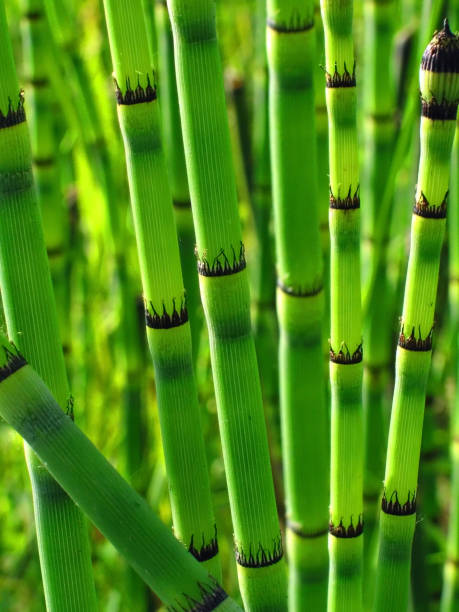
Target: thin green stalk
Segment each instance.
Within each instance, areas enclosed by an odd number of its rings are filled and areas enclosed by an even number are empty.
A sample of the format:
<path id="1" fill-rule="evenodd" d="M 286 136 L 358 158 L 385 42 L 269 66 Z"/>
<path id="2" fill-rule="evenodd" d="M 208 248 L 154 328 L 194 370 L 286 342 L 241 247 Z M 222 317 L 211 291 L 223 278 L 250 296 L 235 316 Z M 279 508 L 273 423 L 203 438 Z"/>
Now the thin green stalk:
<path id="1" fill-rule="evenodd" d="M 163 119 L 164 147 L 168 164 L 169 176 L 180 248 L 181 262 L 191 328 L 194 359 L 196 361 L 203 322 L 203 318 L 199 290 L 199 285 L 194 254 L 195 238 L 182 135 L 175 72 L 172 30 L 165 2 L 157 2 L 156 17 L 158 31 L 160 90 L 160 100 Z"/>
<path id="2" fill-rule="evenodd" d="M 322 340 L 322 321 L 324 302 L 322 266 L 323 262 L 319 224 L 319 209 L 317 197 L 317 176 L 314 81 L 316 36 L 314 26 L 314 0 L 304 1 L 299 9 L 297 1 L 267 0 L 267 39 L 270 76 L 269 98 L 270 110 L 271 159 L 277 262 L 277 307 L 280 332 L 279 367 L 287 531 L 289 567 L 289 604 L 293 610 L 313 609 L 318 611 L 327 609 L 328 555 L 327 546 L 329 489 L 328 433 L 323 371 Z"/>
<path id="3" fill-rule="evenodd" d="M 362 607 L 363 503 L 363 476 L 362 345 L 360 281 L 360 206 L 357 131 L 356 120 L 356 88 L 353 31 L 353 1 L 321 0 L 321 6 L 325 37 L 326 65 L 326 97 L 329 122 L 330 185 L 331 295 L 330 373 L 332 402 L 331 425 L 331 490 L 329 547 L 330 557 L 329 594 L 328 605 L 330 612 L 341 611 L 358 612 Z"/>
<path id="4" fill-rule="evenodd" d="M 145 500 L 137 494 L 60 408 L 43 382 L 25 359 L 2 333 L 0 337 L 0 414 L 26 441 L 48 467 L 55 478 L 151 588 L 172 611 L 219 610 L 241 610 L 203 566 L 196 561 L 172 535 L 151 510 Z M 67 601 L 59 610 L 69 610 Z M 88 609 L 80 606 L 79 611 Z"/>
<path id="5" fill-rule="evenodd" d="M 140 0 L 104 0 L 104 4 L 115 77 L 119 120 L 124 142 L 146 312 L 147 336 L 154 366 L 162 438 L 168 478 L 175 534 L 195 557 L 204 563 L 216 578 L 220 580 L 221 570 L 206 460 L 193 367 L 191 336 L 182 278 L 179 251 L 166 165 L 161 143 L 160 113 L 153 78 L 154 74 L 147 42 L 147 34 Z"/>
<path id="6" fill-rule="evenodd" d="M 22 96 L 19 89 L 7 26 L 4 3 L 0 2 L 0 9 L 0 118 L 0 252 L 0 281 L 8 331 L 18 347 L 29 355 L 31 362 L 50 387 L 61 408 L 66 408 L 70 397 L 46 252 L 35 188 L 33 181 L 31 149 Z M 96 610 L 96 602 L 86 524 L 79 510 L 56 483 L 27 445 L 26 455 L 33 491 L 36 526 L 47 610 Z"/>
<path id="7" fill-rule="evenodd" d="M 392 408 L 380 526 L 375 609 L 380 612 L 392 609 L 406 609 L 409 598 L 409 582 L 412 541 L 416 522 L 416 496 L 427 380 L 430 367 L 435 306 L 438 283 L 440 255 L 445 229 L 450 162 L 459 94 L 459 37 L 452 35 L 446 21 L 443 30 L 437 32 L 423 55 L 420 74 L 420 85 L 422 100 L 421 135 L 421 154 L 411 230 L 411 249 L 409 258 L 402 318 L 396 358 L 396 377 Z"/>
<path id="8" fill-rule="evenodd" d="M 49 78 L 52 60 L 48 43 L 49 29 L 40 0 L 24 0 L 22 6 L 24 14 L 22 33 L 25 71 L 28 84 L 26 91 L 34 171 L 38 196 L 42 217 L 48 256 L 57 308 L 61 335 L 65 350 L 69 350 L 69 335 L 70 331 L 69 318 L 69 290 L 67 270 L 68 260 L 69 221 L 67 208 L 61 192 L 56 137 L 56 102 Z"/>
<path id="9" fill-rule="evenodd" d="M 387 431 L 385 421 L 386 406 L 385 393 L 388 384 L 392 360 L 392 311 L 393 297 L 387 271 L 387 244 L 389 240 L 390 225 L 388 221 L 383 235 L 374 306 L 368 313 L 364 325 L 365 352 L 363 388 L 365 443 L 364 500 L 365 527 L 364 550 L 364 599 L 369 605 L 373 598 L 376 555 L 376 525 L 380 496 L 380 485 L 384 472 L 384 461 Z M 363 219 L 363 238 L 366 251 L 364 261 L 371 262 L 374 256 L 374 237 L 378 227 L 380 199 L 390 167 L 395 133 L 395 85 L 392 68 L 393 46 L 396 12 L 396 1 L 365 0 L 364 5 L 364 22 L 366 59 L 364 76 L 364 92 L 365 150 L 363 174 L 364 178 L 363 189 L 366 213 Z"/>
<path id="10" fill-rule="evenodd" d="M 237 195 L 232 161 L 221 64 L 216 33 L 214 0 L 169 0 L 168 5 L 173 28 L 178 91 L 186 158 L 196 235 L 201 295 L 208 327 L 216 397 L 225 466 L 234 531 L 235 549 L 240 588 L 246 608 L 252 610 L 284 610 L 287 606 L 285 565 L 276 507 L 255 351 L 251 330 L 248 278 L 237 207 Z"/>
<path id="11" fill-rule="evenodd" d="M 457 122 L 453 152 L 451 186 L 449 206 L 449 298 L 453 338 L 455 338 L 453 368 L 456 375 L 454 397 L 451 409 L 451 449 L 450 453 L 452 464 L 451 489 L 451 499 L 449 525 L 447 540 L 447 557 L 444 567 L 441 612 L 456 612 L 459 608 L 459 122 Z"/>

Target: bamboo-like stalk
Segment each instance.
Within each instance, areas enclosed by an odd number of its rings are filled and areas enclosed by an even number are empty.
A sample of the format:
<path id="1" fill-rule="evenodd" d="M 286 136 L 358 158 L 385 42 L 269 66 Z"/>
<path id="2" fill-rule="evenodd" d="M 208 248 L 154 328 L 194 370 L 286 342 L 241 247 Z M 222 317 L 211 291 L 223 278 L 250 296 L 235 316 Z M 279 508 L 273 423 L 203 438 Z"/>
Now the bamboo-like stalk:
<path id="1" fill-rule="evenodd" d="M 392 361 L 392 323 L 393 297 L 387 271 L 387 260 L 386 251 L 389 238 L 390 223 L 386 223 L 379 262 L 378 277 L 374 304 L 364 322 L 365 355 L 364 364 L 363 396 L 365 440 L 364 503 L 365 525 L 364 552 L 364 600 L 370 603 L 373 597 L 377 538 L 375 530 L 380 498 L 380 485 L 384 472 L 384 462 L 387 431 L 385 419 L 386 407 L 385 395 Z M 370 263 L 374 255 L 375 234 L 379 223 L 378 215 L 380 199 L 390 167 L 395 131 L 395 86 L 392 68 L 393 46 L 396 12 L 396 5 L 394 1 L 383 2 L 368 0 L 364 4 L 364 22 L 366 58 L 364 76 L 364 92 L 365 150 L 363 174 L 363 192 L 366 205 L 363 226 L 365 256 L 363 260 Z"/>
<path id="2" fill-rule="evenodd" d="M 271 159 L 277 262 L 277 306 L 280 335 L 279 363 L 283 450 L 289 568 L 289 605 L 295 610 L 310 608 L 318 611 L 327 609 L 328 554 L 327 547 L 329 488 L 328 433 L 323 371 L 322 342 L 322 322 L 324 298 L 317 184 L 314 78 L 316 36 L 314 26 L 314 0 L 302 2 L 300 9 L 296 1 L 269 0 L 267 4 L 267 40 L 270 75 L 269 98 L 270 110 Z"/>
<path id="3" fill-rule="evenodd" d="M 221 573 L 215 525 L 193 368 L 191 337 L 181 271 L 179 251 L 166 165 L 161 143 L 160 113 L 153 79 L 154 69 L 148 47 L 147 34 L 140 0 L 105 0 L 104 5 L 115 77 L 119 120 L 125 147 L 132 206 L 146 310 L 147 335 L 154 366 L 161 430 L 170 492 L 174 529 L 177 536 L 194 556 L 205 564 L 218 581 Z"/>
<path id="4" fill-rule="evenodd" d="M 50 387 L 61 407 L 66 408 L 70 397 L 44 240 L 32 171 L 31 149 L 22 96 L 19 89 L 7 26 L 4 3 L 0 2 L 0 36 L 2 43 L 0 50 L 0 168 L 0 277 L 5 316 L 9 332 L 18 346 L 29 354 L 31 362 Z M 86 524 L 79 510 L 49 474 L 31 450 L 26 445 L 26 456 L 32 484 L 37 535 L 46 602 L 48 610 L 96 610 L 96 602 Z M 33 16 L 37 20 L 44 17 L 39 11 Z"/>
<path id="5" fill-rule="evenodd" d="M 236 557 L 240 587 L 245 606 L 251 610 L 284 610 L 287 604 L 285 566 L 275 500 L 254 344 L 251 332 L 249 291 L 245 257 L 237 208 L 237 196 L 232 162 L 221 64 L 216 33 L 214 0 L 170 0 L 168 4 L 173 29 L 178 90 L 186 158 L 196 235 L 201 295 L 209 331 L 211 354 L 222 444 L 234 531 Z"/>
<path id="6" fill-rule="evenodd" d="M 380 612 L 395 608 L 405 610 L 408 604 L 411 549 L 416 519 L 416 494 L 426 388 L 431 358 L 432 338 L 441 249 L 445 230 L 446 206 L 450 168 L 450 162 L 459 94 L 459 37 L 452 35 L 446 20 L 443 29 L 437 32 L 423 55 L 420 74 L 420 85 L 422 100 L 421 135 L 421 154 L 411 230 L 411 249 L 409 258 L 402 318 L 396 360 L 396 378 L 392 408 L 380 526 L 375 609 Z"/>
<path id="7" fill-rule="evenodd" d="M 47 250 L 58 314 L 59 325 L 65 351 L 70 347 L 68 264 L 69 230 L 68 211 L 61 192 L 57 152 L 55 110 L 56 103 L 49 78 L 51 58 L 48 42 L 49 30 L 40 0 L 23 0 L 22 7 L 24 15 L 22 33 L 24 56 L 24 67 L 28 84 L 26 91 L 33 161 L 33 166 L 42 218 Z"/>
<path id="8" fill-rule="evenodd" d="M 441 604 L 441 612 L 454 612 L 459 609 L 459 122 L 457 122 L 455 140 L 453 151 L 451 185 L 449 205 L 449 299 L 453 337 L 455 341 L 453 348 L 454 360 L 453 365 L 456 375 L 454 396 L 451 414 L 451 434 L 450 453 L 452 464 L 450 516 L 447 540 L 447 558 L 445 562 L 443 574 L 443 586 Z"/>
<path id="9" fill-rule="evenodd" d="M 166 3 L 158 0 L 156 8 L 156 18 L 158 34 L 160 89 L 160 101 L 163 120 L 164 147 L 168 164 L 169 176 L 178 234 L 183 277 L 187 299 L 187 308 L 190 320 L 192 337 L 193 353 L 196 361 L 203 321 L 199 290 L 199 285 L 194 254 L 195 238 L 182 135 L 175 73 L 173 40 L 171 27 Z"/>
<path id="10" fill-rule="evenodd" d="M 356 107 L 356 88 L 353 31 L 353 0 L 322 0 L 321 7 L 325 38 L 326 64 L 326 97 L 329 122 L 330 196 L 329 218 L 331 241 L 331 315 L 330 370 L 332 402 L 331 427 L 331 490 L 329 547 L 330 557 L 329 596 L 328 605 L 330 611 L 342 610 L 359 611 L 362 606 L 363 502 L 363 429 L 362 406 L 362 344 L 360 286 L 360 210 Z"/>
<path id="11" fill-rule="evenodd" d="M 26 360 L 6 338 L 2 333 L 0 339 L 0 414 L 26 441 L 49 468 L 55 478 L 161 599 L 171 611 L 216 610 L 241 610 L 203 566 L 192 557 L 153 513 L 145 501 L 125 481 L 73 422 L 59 407 L 46 386 Z M 67 601 L 60 610 L 70 609 Z M 79 607 L 80 612 L 89 608 Z"/>

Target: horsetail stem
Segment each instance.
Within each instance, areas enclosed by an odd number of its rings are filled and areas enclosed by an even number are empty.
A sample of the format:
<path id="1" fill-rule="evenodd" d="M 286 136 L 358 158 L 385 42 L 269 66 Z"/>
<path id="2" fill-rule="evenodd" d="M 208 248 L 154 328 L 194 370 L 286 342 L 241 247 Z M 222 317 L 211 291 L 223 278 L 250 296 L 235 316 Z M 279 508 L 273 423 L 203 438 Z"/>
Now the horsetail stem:
<path id="1" fill-rule="evenodd" d="M 454 361 L 453 366 L 456 374 L 455 385 L 455 391 L 452 404 L 450 454 L 452 462 L 451 492 L 451 501 L 447 542 L 447 557 L 443 571 L 443 584 L 441 604 L 441 612 L 454 612 L 459 606 L 459 224 L 459 122 L 456 122 L 456 129 L 453 153 L 451 184 L 449 206 L 449 244 L 450 248 L 449 271 L 449 301 L 451 313 L 453 337 L 455 341 L 453 348 Z"/>
<path id="2" fill-rule="evenodd" d="M 143 14 L 140 0 L 105 0 L 104 5 L 115 77 L 119 120 L 124 142 L 140 267 L 145 300 L 147 335 L 154 366 L 161 430 L 170 492 L 174 529 L 177 536 L 194 556 L 205 564 L 218 581 L 221 573 L 215 525 L 193 368 L 191 334 L 181 272 L 179 252 L 166 166 L 161 141 L 160 115 Z"/>
<path id="3" fill-rule="evenodd" d="M 268 0 L 267 39 L 270 74 L 270 110 L 271 160 L 278 277 L 277 305 L 280 334 L 280 387 L 284 468 L 287 514 L 287 537 L 289 561 L 289 605 L 294 609 L 327 610 L 328 555 L 327 546 L 328 520 L 328 439 L 323 370 L 322 343 L 322 321 L 324 302 L 322 256 L 317 195 L 317 172 L 315 142 L 314 64 L 316 40 L 314 25 L 314 1 L 303 2 L 300 9 L 295 1 Z"/>
<path id="4" fill-rule="evenodd" d="M 329 123 L 330 191 L 331 279 L 331 316 L 330 371 L 332 402 L 331 429 L 331 491 L 329 548 L 330 553 L 329 610 L 360 610 L 362 606 L 363 502 L 363 455 L 362 384 L 362 345 L 360 287 L 360 207 L 356 116 L 356 88 L 353 34 L 353 1 L 322 0 L 321 5 L 325 36 L 326 66 L 326 95 Z"/>
<path id="5" fill-rule="evenodd" d="M 160 101 L 163 120 L 164 147 L 167 159 L 180 249 L 181 262 L 191 328 L 193 352 L 196 359 L 203 322 L 199 291 L 199 285 L 194 254 L 195 238 L 182 135 L 175 72 L 172 30 L 167 9 L 167 4 L 162 1 L 157 1 L 156 18 L 158 32 L 160 89 Z"/>
<path id="6" fill-rule="evenodd" d="M 390 169 L 395 133 L 395 96 L 392 57 L 396 12 L 395 1 L 368 0 L 364 3 L 365 45 L 368 57 L 365 64 L 364 81 L 365 161 L 363 171 L 364 178 L 363 191 L 366 205 L 363 220 L 364 247 L 366 252 L 364 258 L 370 269 L 375 255 L 375 237 L 379 221 L 378 215 L 381 195 L 384 191 L 386 178 Z M 375 527 L 378 515 L 380 496 L 380 484 L 383 477 L 386 436 L 385 414 L 386 410 L 385 393 L 388 382 L 392 351 L 392 316 L 394 296 L 388 279 L 386 250 L 389 237 L 390 223 L 386 223 L 386 230 L 382 243 L 373 307 L 368 312 L 364 325 L 365 348 L 363 392 L 365 443 L 364 501 L 365 525 L 364 552 L 364 601 L 371 601 L 374 590 L 374 583 L 377 537 Z"/>
<path id="7" fill-rule="evenodd" d="M 44 383 L 23 357 L 4 335 L 0 333 L 0 414 L 25 440 L 50 469 L 51 473 L 100 530 L 129 562 L 147 584 L 152 588 L 171 611 L 183 611 L 240 610 L 203 566 L 193 559 L 154 514 L 143 499 L 133 490 L 73 422 L 59 407 Z M 67 601 L 59 610 L 70 609 Z M 82 606 L 78 610 L 88 610 Z"/>
<path id="8" fill-rule="evenodd" d="M 392 409 L 381 516 L 380 521 L 379 556 L 376 591 L 376 610 L 404 609 L 408 606 L 411 548 L 416 518 L 416 494 L 426 388 L 431 358 L 432 338 L 441 249 L 444 236 L 451 154 L 459 96 L 459 37 L 452 34 L 446 20 L 443 29 L 435 34 L 423 55 L 420 73 L 420 85 L 422 101 L 421 132 L 421 154 L 411 230 L 411 249 L 409 258 L 402 318 L 396 358 L 396 377 Z"/>
<path id="9" fill-rule="evenodd" d="M 0 157 L 0 277 L 6 322 L 9 332 L 19 347 L 28 353 L 34 366 L 50 387 L 60 406 L 65 409 L 70 397 L 47 258 L 36 193 L 32 175 L 32 156 L 22 93 L 19 88 L 7 26 L 4 3 L 0 2 L 0 146 L 2 153 Z M 27 445 L 25 449 L 33 493 L 36 528 L 46 603 L 49 610 L 95 610 L 97 606 L 93 581 L 88 536 L 85 522 L 79 510 L 49 474 Z M 39 9 L 34 15 L 37 20 L 44 17 Z"/>
<path id="10" fill-rule="evenodd" d="M 211 354 L 223 452 L 233 523 L 239 582 L 244 603 L 249 610 L 286 609 L 285 566 L 276 508 L 255 352 L 251 329 L 249 306 L 250 302 L 245 255 L 237 209 L 237 196 L 232 162 L 221 65 L 216 34 L 214 0 L 170 0 L 168 4 L 173 28 L 178 91 L 196 236 L 201 295 L 209 331 Z"/>
<path id="11" fill-rule="evenodd" d="M 57 152 L 55 110 L 56 101 L 49 77 L 52 60 L 48 43 L 49 29 L 46 17 L 43 12 L 42 2 L 38 0 L 23 0 L 22 7 L 24 17 L 22 31 L 23 46 L 27 79 L 28 120 L 29 120 L 34 172 L 42 217 L 47 250 L 58 314 L 61 335 L 65 349 L 70 347 L 68 263 L 68 223 L 67 208 L 64 203 L 60 188 Z"/>

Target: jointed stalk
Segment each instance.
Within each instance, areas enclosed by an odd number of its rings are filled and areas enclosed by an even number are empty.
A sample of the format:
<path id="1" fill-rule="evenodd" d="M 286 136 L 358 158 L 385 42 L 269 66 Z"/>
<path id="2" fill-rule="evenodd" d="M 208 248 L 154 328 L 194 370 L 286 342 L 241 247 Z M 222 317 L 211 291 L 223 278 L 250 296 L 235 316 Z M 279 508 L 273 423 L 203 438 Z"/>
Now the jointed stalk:
<path id="1" fill-rule="evenodd" d="M 406 609 L 408 604 L 411 549 L 416 519 L 416 495 L 426 388 L 431 358 L 432 338 L 441 249 L 444 236 L 451 153 L 454 135 L 459 94 L 459 38 L 451 33 L 446 21 L 443 30 L 437 32 L 423 55 L 420 74 L 422 105 L 421 132 L 421 154 L 411 230 L 411 244 L 400 333 L 396 359 L 396 378 L 392 408 L 380 526 L 376 598 L 376 611 L 381 612 L 391 609 Z"/>
<path id="2" fill-rule="evenodd" d="M 161 430 L 169 484 L 175 534 L 198 560 L 204 562 L 218 581 L 221 573 L 215 523 L 211 500 L 208 474 L 193 369 L 191 336 L 180 265 L 180 259 L 166 165 L 161 143 L 160 114 L 153 78 L 154 74 L 147 42 L 147 34 L 140 0 L 105 0 L 104 4 L 115 76 L 119 120 L 125 147 L 132 205 L 146 310 L 147 335 L 154 366 Z"/>
<path id="3" fill-rule="evenodd" d="M 168 4 L 174 35 L 176 69 L 183 134 L 197 244 L 198 267 L 202 300 L 208 325 L 217 405 L 234 531 L 236 557 L 241 592 L 246 608 L 252 610 L 282 610 L 286 608 L 285 567 L 275 501 L 254 345 L 251 332 L 249 292 L 245 257 L 237 208 L 237 196 L 232 162 L 221 65 L 216 35 L 214 0 L 170 0 Z"/>
<path id="4" fill-rule="evenodd" d="M 187 301 L 187 308 L 190 320 L 192 337 L 193 353 L 196 359 L 202 327 L 203 319 L 199 291 L 199 285 L 194 254 L 195 238 L 181 127 L 175 71 L 172 30 L 165 2 L 157 2 L 156 17 L 158 32 L 160 88 L 160 101 L 163 118 L 164 147 L 168 164 L 170 182 L 180 248 L 181 262 Z"/>
<path id="5" fill-rule="evenodd" d="M 356 120 L 356 88 L 353 31 L 353 0 L 322 0 L 321 5 L 325 36 L 326 64 L 326 96 L 329 121 L 330 195 L 330 209 L 329 218 L 331 241 L 331 315 L 330 370 L 332 402 L 331 427 L 331 491 L 329 548 L 330 553 L 329 610 L 358 611 L 362 605 L 363 503 L 363 430 L 362 407 L 362 344 L 360 282 L 360 211 L 358 154 Z"/>
<path id="6" fill-rule="evenodd" d="M 267 37 L 270 77 L 270 113 L 271 159 L 277 254 L 277 304 L 280 333 L 280 378 L 283 451 L 287 514 L 287 536 L 289 564 L 289 605 L 295 610 L 311 609 L 319 611 L 327 609 L 328 554 L 327 547 L 329 490 L 328 485 L 328 432 L 324 385 L 322 347 L 322 323 L 324 296 L 317 182 L 314 81 L 315 56 L 314 1 L 303 1 L 300 9 L 297 2 L 268 0 Z"/>
<path id="7" fill-rule="evenodd" d="M 22 96 L 19 89 L 7 27 L 4 5 L 1 1 L 0 6 L 0 127 L 0 263 L 0 280 L 7 327 L 17 346 L 28 354 L 31 362 L 50 387 L 61 408 L 66 408 L 70 397 L 44 240 L 32 171 L 31 149 Z M 32 484 L 37 534 L 46 602 L 49 610 L 96 610 L 96 604 L 86 524 L 80 512 L 46 470 L 27 445 L 26 454 Z M 36 19 L 43 18 L 39 12 Z"/>
<path id="8" fill-rule="evenodd" d="M 380 221 L 378 215 L 381 196 L 390 167 L 395 131 L 395 102 L 394 79 L 392 71 L 393 41 L 396 12 L 395 1 L 366 0 L 364 4 L 366 64 L 364 76 L 365 147 L 364 184 L 363 190 L 366 202 L 364 220 L 364 242 L 366 253 L 365 261 L 373 262 L 375 235 Z M 375 560 L 375 525 L 378 514 L 378 502 L 380 498 L 380 484 L 383 477 L 386 438 L 387 434 L 385 423 L 385 392 L 388 382 L 392 351 L 392 305 L 393 297 L 387 273 L 386 251 L 389 234 L 390 223 L 386 223 L 381 249 L 375 299 L 366 319 L 364 332 L 365 344 L 363 399 L 365 418 L 365 456 L 364 503 L 365 519 L 364 558 L 365 568 L 364 595 L 365 601 L 371 602 L 374 586 Z"/>
<path id="9" fill-rule="evenodd" d="M 0 414 L 25 440 L 46 464 L 55 478 L 86 513 L 99 529 L 125 557 L 142 578 L 158 595 L 171 611 L 220 610 L 240 610 L 203 566 L 194 560 L 155 515 L 144 500 L 135 492 L 60 408 L 43 382 L 21 354 L 0 334 Z M 71 609 L 68 602 L 63 602 L 60 611 Z M 88 610 L 82 605 L 78 610 Z"/>

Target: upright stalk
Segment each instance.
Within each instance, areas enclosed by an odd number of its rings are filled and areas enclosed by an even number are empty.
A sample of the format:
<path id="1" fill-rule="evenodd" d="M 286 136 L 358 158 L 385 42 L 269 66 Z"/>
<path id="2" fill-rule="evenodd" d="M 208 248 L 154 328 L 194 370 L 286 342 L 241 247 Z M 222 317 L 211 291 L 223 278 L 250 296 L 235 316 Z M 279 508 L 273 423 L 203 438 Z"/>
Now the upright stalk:
<path id="1" fill-rule="evenodd" d="M 69 417 L 62 412 L 45 384 L 14 346 L 1 333 L 0 341 L 0 414 L 19 433 L 51 470 L 53 475 L 101 531 L 128 561 L 146 583 L 154 590 L 171 612 L 179 611 L 190 612 L 201 610 L 237 611 L 241 610 L 202 565 L 197 563 L 154 514 L 144 499 L 136 493 L 78 428 Z M 68 601 L 60 610 L 70 610 Z M 79 607 L 80 612 L 89 608 Z"/>
<path id="2" fill-rule="evenodd" d="M 420 74 L 420 85 L 422 101 L 421 135 L 421 154 L 411 230 L 411 249 L 409 258 L 402 318 L 396 358 L 396 377 L 392 408 L 380 526 L 375 609 L 380 612 L 392 609 L 406 609 L 408 605 L 412 542 L 416 520 L 416 495 L 426 389 L 431 360 L 432 338 L 441 249 L 444 237 L 451 153 L 454 135 L 459 94 L 459 37 L 452 35 L 446 20 L 443 29 L 436 33 L 423 55 Z"/>
<path id="3" fill-rule="evenodd" d="M 154 366 L 161 429 L 169 486 L 175 534 L 195 557 L 206 565 L 210 572 L 219 580 L 221 573 L 215 522 L 211 500 L 209 481 L 193 368 L 191 336 L 182 278 L 179 252 L 166 164 L 161 142 L 160 112 L 154 82 L 154 70 L 148 46 L 147 34 L 140 0 L 104 0 L 104 5 L 115 77 L 119 120 L 124 142 L 146 313 L 147 335 Z"/>
<path id="4" fill-rule="evenodd" d="M 199 290 L 199 285 L 194 254 L 195 238 L 182 135 L 175 73 L 173 39 L 171 26 L 166 3 L 162 1 L 157 1 L 156 18 L 158 32 L 160 89 L 160 100 L 163 119 L 164 147 L 168 163 L 169 176 L 180 248 L 181 262 L 191 328 L 193 351 L 196 361 L 203 321 Z"/>
<path id="5" fill-rule="evenodd" d="M 356 116 L 356 87 L 353 30 L 353 0 L 321 0 L 321 6 L 325 37 L 326 65 L 326 97 L 329 122 L 330 196 L 329 220 L 331 241 L 331 295 L 330 374 L 332 402 L 331 427 L 331 488 L 329 540 L 330 564 L 328 607 L 330 611 L 359 611 L 362 606 L 363 502 L 362 334 L 361 323 L 360 250 L 360 209 L 358 155 Z"/>
<path id="6" fill-rule="evenodd" d="M 322 342 L 322 319 L 324 306 L 323 265 L 319 223 L 319 208 L 317 198 L 317 179 L 314 80 L 315 57 L 314 0 L 305 0 L 300 7 L 296 1 L 268 0 L 267 21 L 268 60 L 270 72 L 270 114 L 271 160 L 277 260 L 277 305 L 280 334 L 280 349 L 279 356 L 282 433 L 287 517 L 287 539 L 289 563 L 289 604 L 293 610 L 327 610 L 328 555 L 327 546 L 329 489 L 328 433 L 323 371 Z"/>
<path id="7" fill-rule="evenodd" d="M 237 195 L 232 161 L 221 64 L 216 33 L 214 0 L 170 0 L 168 4 L 173 29 L 178 90 L 186 157 L 197 243 L 196 249 L 202 301 L 208 326 L 217 405 L 234 532 L 236 558 L 241 591 L 245 606 L 251 610 L 285 610 L 287 603 L 282 541 L 277 514 L 254 344 L 251 331 L 249 290 L 245 256 L 237 207 Z"/>
<path id="8" fill-rule="evenodd" d="M 380 221 L 378 216 L 380 200 L 390 167 L 395 131 L 395 91 L 392 67 L 394 30 L 396 14 L 396 1 L 365 0 L 364 5 L 365 40 L 366 58 L 364 77 L 364 108 L 365 134 L 364 179 L 363 190 L 366 206 L 363 221 L 364 247 L 366 252 L 365 261 L 371 261 L 374 255 L 375 234 Z M 392 307 L 393 297 L 387 271 L 386 249 L 389 238 L 390 223 L 387 223 L 381 249 L 375 301 L 365 320 L 364 330 L 365 348 L 363 392 L 365 439 L 364 505 L 365 517 L 364 559 L 365 578 L 364 583 L 364 601 L 371 601 L 374 588 L 375 560 L 375 524 L 377 519 L 380 495 L 380 484 L 383 477 L 386 439 L 385 408 L 385 396 L 392 360 Z"/>
<path id="9" fill-rule="evenodd" d="M 9 333 L 18 347 L 28 354 L 31 362 L 49 386 L 61 409 L 67 406 L 70 396 L 44 240 L 40 214 L 32 173 L 31 148 L 22 95 L 19 89 L 6 20 L 3 0 L 0 5 L 0 152 L 0 279 L 6 321 Z M 47 610 L 59 611 L 64 610 L 84 611 L 97 610 L 86 523 L 79 510 L 49 474 L 33 452 L 26 446 L 26 456 L 32 484 L 38 543 Z M 27 18 L 43 19 L 43 14 L 39 11 Z"/>
<path id="10" fill-rule="evenodd" d="M 456 612 L 459 608 L 459 122 L 457 122 L 453 153 L 451 185 L 449 205 L 449 299 L 452 330 L 455 341 L 453 348 L 453 371 L 456 376 L 454 397 L 451 409 L 451 435 L 450 452 L 452 464 L 450 513 L 447 541 L 447 556 L 444 567 L 443 578 L 443 587 L 441 605 L 441 612 Z"/>

